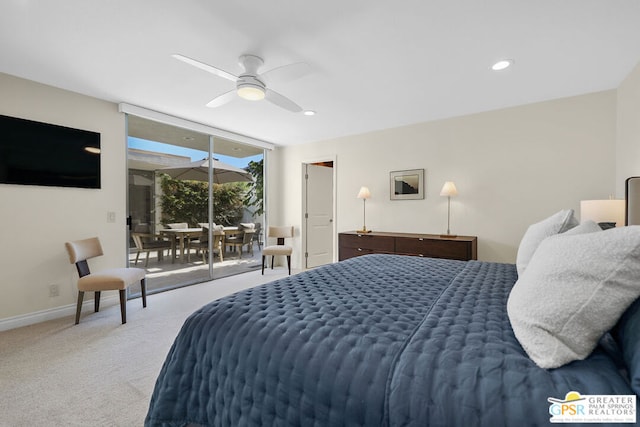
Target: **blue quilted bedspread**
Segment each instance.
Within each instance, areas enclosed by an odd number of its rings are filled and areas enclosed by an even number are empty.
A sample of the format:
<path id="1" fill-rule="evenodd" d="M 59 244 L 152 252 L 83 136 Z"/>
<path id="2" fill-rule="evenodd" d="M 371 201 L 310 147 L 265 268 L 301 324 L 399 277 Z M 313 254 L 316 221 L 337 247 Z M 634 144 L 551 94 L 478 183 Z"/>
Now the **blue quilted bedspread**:
<path id="1" fill-rule="evenodd" d="M 551 371 L 540 369 L 529 359 L 514 336 L 506 312 L 506 301 L 517 276 L 514 265 L 471 261 L 467 262 L 391 255 L 368 255 L 298 274 L 212 302 L 188 318 L 170 351 L 155 386 L 145 426 L 416 426 L 546 426 L 550 419 L 548 397 L 563 398 L 569 390 L 584 394 L 634 394 L 612 360 L 599 348 L 588 358 Z"/>

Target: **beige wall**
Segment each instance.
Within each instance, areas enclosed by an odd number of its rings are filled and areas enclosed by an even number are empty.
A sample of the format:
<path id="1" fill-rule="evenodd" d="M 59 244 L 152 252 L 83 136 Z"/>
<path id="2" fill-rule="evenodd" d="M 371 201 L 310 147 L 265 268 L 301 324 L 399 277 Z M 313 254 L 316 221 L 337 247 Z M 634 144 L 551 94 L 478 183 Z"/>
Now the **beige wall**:
<path id="1" fill-rule="evenodd" d="M 624 198 L 624 181 L 631 176 L 640 176 L 640 62 L 626 79 L 622 82 L 617 92 L 617 156 L 616 179 L 617 191 L 620 198 Z"/>
<path id="2" fill-rule="evenodd" d="M 60 314 L 61 309 L 72 310 L 77 296 L 75 268 L 69 263 L 64 247 L 64 241 L 99 235 L 107 255 L 95 261 L 96 268 L 103 266 L 126 265 L 125 247 L 126 243 L 125 215 L 126 197 L 126 140 L 124 115 L 117 112 L 117 105 L 55 88 L 0 74 L 0 114 L 100 132 L 102 149 L 102 188 L 98 190 L 8 185 L 0 184 L 0 222 L 2 229 L 2 246 L 0 250 L 0 284 L 2 291 L 0 302 L 0 321 L 36 312 L 54 317 Z M 49 297 L 49 287 L 52 283 L 60 286 L 59 297 Z M 116 223 L 107 223 L 107 211 L 116 212 Z"/>
<path id="3" fill-rule="evenodd" d="M 369 186 L 373 197 L 367 201 L 367 226 L 373 230 L 440 234 L 446 231 L 447 202 L 439 193 L 444 181 L 451 180 L 456 183 L 460 196 L 452 199 L 451 233 L 479 236 L 479 259 L 502 262 L 514 262 L 518 243 L 527 226 L 563 208 L 574 208 L 579 214 L 579 200 L 605 197 L 615 192 L 616 91 L 606 91 L 592 94 L 358 135 L 322 142 L 282 148 L 272 154 L 268 173 L 276 175 L 269 186 L 271 214 L 270 223 L 295 224 L 298 236 L 295 240 L 294 266 L 301 266 L 301 163 L 310 159 L 335 156 L 337 160 L 337 231 L 354 230 L 362 227 L 362 201 L 356 198 L 360 186 Z M 425 168 L 426 198 L 418 201 L 390 201 L 389 196 L 389 171 Z"/>

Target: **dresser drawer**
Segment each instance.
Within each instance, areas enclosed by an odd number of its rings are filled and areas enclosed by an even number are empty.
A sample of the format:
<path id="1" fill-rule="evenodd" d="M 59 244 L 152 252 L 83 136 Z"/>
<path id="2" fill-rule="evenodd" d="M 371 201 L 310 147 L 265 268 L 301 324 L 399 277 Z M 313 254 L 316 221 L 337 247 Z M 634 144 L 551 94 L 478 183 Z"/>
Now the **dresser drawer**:
<path id="1" fill-rule="evenodd" d="M 359 256 L 375 253 L 373 250 L 369 249 L 356 248 L 344 247 L 340 247 L 339 252 L 339 259 L 340 261 Z"/>
<path id="2" fill-rule="evenodd" d="M 395 240 L 394 237 L 388 236 L 379 236 L 363 234 L 339 234 L 339 242 L 340 248 L 348 248 L 365 250 L 370 250 L 370 252 L 385 252 L 394 253 Z"/>
<path id="3" fill-rule="evenodd" d="M 437 240 L 425 238 L 396 238 L 396 253 L 401 254 L 413 255 L 437 258 L 442 258 L 460 260 L 468 260 L 473 258 L 471 251 L 471 244 L 465 241 L 445 240 Z"/>

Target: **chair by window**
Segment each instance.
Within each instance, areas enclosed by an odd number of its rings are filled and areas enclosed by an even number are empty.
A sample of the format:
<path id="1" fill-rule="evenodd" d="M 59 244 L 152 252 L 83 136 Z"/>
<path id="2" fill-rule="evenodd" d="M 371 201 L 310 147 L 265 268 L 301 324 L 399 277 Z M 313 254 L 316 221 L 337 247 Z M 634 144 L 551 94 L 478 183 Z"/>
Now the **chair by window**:
<path id="1" fill-rule="evenodd" d="M 271 256 L 271 267 L 273 270 L 274 264 L 274 257 L 277 255 L 282 255 L 287 257 L 287 261 L 289 276 L 291 273 L 291 261 L 292 247 L 285 244 L 285 238 L 293 237 L 293 226 L 270 226 L 268 229 L 268 237 L 277 239 L 277 244 L 275 245 L 265 246 L 262 251 L 262 273 L 264 276 L 265 260 L 267 256 Z"/>
<path id="2" fill-rule="evenodd" d="M 190 263 L 190 249 L 202 250 L 203 263 L 206 263 L 206 258 L 209 248 L 209 234 L 208 227 L 204 227 L 201 236 L 197 239 L 189 242 L 188 261 Z M 214 226 L 213 234 L 212 248 L 214 255 L 218 254 L 220 262 L 224 261 L 223 253 L 224 251 L 224 240 L 225 234 L 221 226 L 219 229 Z"/>
<path id="3" fill-rule="evenodd" d="M 161 236 L 152 234 L 135 232 L 130 234 L 137 249 L 134 265 L 137 265 L 138 260 L 141 253 L 146 252 L 145 268 L 148 266 L 149 256 L 149 252 L 158 251 L 158 261 L 162 261 L 164 250 L 168 250 L 170 255 L 175 253 L 175 243 L 165 239 Z M 172 264 L 174 261 L 175 255 L 172 259 Z"/>
<path id="4" fill-rule="evenodd" d="M 126 323 L 126 291 L 129 286 L 140 281 L 143 307 L 146 307 L 146 285 L 145 270 L 137 268 L 117 268 L 105 270 L 97 273 L 91 273 L 87 260 L 104 254 L 98 237 L 88 239 L 66 242 L 65 246 L 69 256 L 70 263 L 75 264 L 79 275 L 78 285 L 78 297 L 75 324 L 79 323 L 82 305 L 85 291 L 94 291 L 94 308 L 95 312 L 99 311 L 100 296 L 102 291 L 111 290 L 119 290 L 122 325 Z"/>

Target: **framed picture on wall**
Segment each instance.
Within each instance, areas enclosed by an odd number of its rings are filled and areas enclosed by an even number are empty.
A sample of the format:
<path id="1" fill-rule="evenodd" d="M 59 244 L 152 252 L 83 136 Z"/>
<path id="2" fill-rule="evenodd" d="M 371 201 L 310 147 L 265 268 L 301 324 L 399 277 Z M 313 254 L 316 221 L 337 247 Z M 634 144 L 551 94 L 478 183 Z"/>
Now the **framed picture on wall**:
<path id="1" fill-rule="evenodd" d="M 394 171 L 390 172 L 390 196 L 391 200 L 405 200 L 424 199 L 424 188 L 425 184 L 424 179 L 424 169 L 411 169 L 413 170 Z"/>

